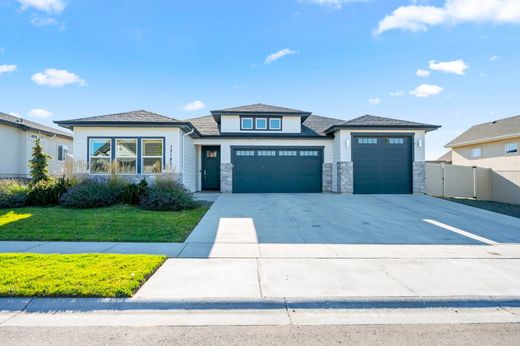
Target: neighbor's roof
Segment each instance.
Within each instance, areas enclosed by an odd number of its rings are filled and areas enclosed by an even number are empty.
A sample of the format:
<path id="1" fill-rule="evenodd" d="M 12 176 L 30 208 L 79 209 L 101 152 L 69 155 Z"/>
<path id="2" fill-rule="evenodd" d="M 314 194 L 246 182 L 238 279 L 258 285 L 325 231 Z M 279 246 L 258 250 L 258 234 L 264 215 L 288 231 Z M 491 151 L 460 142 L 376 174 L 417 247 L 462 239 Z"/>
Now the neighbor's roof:
<path id="1" fill-rule="evenodd" d="M 452 151 L 450 150 L 448 151 L 436 160 L 434 161 L 439 162 L 452 162 Z"/>
<path id="2" fill-rule="evenodd" d="M 310 115 L 311 112 L 304 111 L 282 107 L 259 103 L 255 104 L 247 105 L 224 109 L 216 110 L 211 111 L 212 114 L 235 113 L 268 113 L 291 114 L 306 114 Z"/>
<path id="3" fill-rule="evenodd" d="M 235 137 L 319 137 L 324 137 L 328 135 L 324 131 L 332 125 L 344 122 L 344 120 L 337 119 L 313 115 L 308 116 L 306 120 L 302 124 L 302 129 L 301 133 L 284 133 L 280 132 L 266 133 L 221 133 L 218 124 L 212 115 L 186 120 L 194 125 L 202 136 Z"/>
<path id="4" fill-rule="evenodd" d="M 448 147 L 453 147 L 489 141 L 498 140 L 502 138 L 508 138 L 518 136 L 520 137 L 520 115 L 511 117 L 475 125 L 454 139 L 445 146 Z"/>
<path id="5" fill-rule="evenodd" d="M 16 127 L 27 130 L 31 130 L 43 133 L 50 136 L 54 135 L 58 135 L 69 139 L 73 138 L 71 133 L 66 132 L 44 125 L 31 121 L 15 116 L 7 114 L 0 112 L 0 123 Z"/>
<path id="6" fill-rule="evenodd" d="M 379 128 L 386 129 L 390 128 L 399 129 L 424 129 L 427 131 L 438 129 L 441 126 L 416 122 L 376 116 L 370 115 L 366 115 L 332 126 L 326 130 L 326 133 L 333 133 L 339 129 L 346 128 L 366 128 L 375 129 Z"/>

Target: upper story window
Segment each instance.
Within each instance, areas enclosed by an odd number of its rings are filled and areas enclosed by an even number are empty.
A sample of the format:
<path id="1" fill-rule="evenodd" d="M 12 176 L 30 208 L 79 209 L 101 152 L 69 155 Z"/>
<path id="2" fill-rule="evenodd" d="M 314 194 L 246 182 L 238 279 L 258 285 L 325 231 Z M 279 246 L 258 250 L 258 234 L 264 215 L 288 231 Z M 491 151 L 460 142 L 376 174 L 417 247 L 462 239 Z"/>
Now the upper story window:
<path id="1" fill-rule="evenodd" d="M 482 154 L 481 149 L 482 148 L 474 148 L 472 149 L 471 150 L 471 158 L 480 158 Z"/>
<path id="2" fill-rule="evenodd" d="M 518 153 L 518 143 L 508 143 L 506 144 L 505 145 L 505 153 L 508 154 L 513 154 Z"/>
<path id="3" fill-rule="evenodd" d="M 282 117 L 276 116 L 278 117 L 260 116 L 258 117 L 241 117 L 240 122 L 241 126 L 240 130 L 248 130 L 269 131 L 282 131 Z"/>

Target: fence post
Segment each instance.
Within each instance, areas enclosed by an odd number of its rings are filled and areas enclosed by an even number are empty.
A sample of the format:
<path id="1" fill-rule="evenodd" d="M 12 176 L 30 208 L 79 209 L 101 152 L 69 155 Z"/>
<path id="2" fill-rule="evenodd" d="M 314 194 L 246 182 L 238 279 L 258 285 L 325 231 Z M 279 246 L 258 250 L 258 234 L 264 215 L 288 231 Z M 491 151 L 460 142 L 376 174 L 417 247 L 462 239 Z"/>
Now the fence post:
<path id="1" fill-rule="evenodd" d="M 442 197 L 446 197 L 445 194 L 445 163 L 441 163 L 441 171 L 442 189 Z"/>
<path id="2" fill-rule="evenodd" d="M 477 171 L 477 167 L 475 166 L 473 166 L 473 199 L 477 199 L 477 176 L 476 178 Z"/>

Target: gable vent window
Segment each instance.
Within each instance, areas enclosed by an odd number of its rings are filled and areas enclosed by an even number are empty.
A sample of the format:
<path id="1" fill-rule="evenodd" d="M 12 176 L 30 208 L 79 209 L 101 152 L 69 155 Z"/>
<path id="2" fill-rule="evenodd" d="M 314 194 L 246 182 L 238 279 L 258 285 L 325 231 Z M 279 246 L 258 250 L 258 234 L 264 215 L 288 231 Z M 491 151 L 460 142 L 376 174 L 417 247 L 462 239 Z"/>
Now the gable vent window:
<path id="1" fill-rule="evenodd" d="M 258 130 L 266 130 L 267 128 L 267 118 L 256 118 L 255 123 L 255 128 Z"/>
<path id="2" fill-rule="evenodd" d="M 257 117 L 240 117 L 240 130 L 265 131 L 282 131 L 282 116 L 259 116 Z"/>
<path id="3" fill-rule="evenodd" d="M 253 118 L 242 118 L 241 121 L 241 129 L 244 130 L 252 130 L 253 128 Z"/>

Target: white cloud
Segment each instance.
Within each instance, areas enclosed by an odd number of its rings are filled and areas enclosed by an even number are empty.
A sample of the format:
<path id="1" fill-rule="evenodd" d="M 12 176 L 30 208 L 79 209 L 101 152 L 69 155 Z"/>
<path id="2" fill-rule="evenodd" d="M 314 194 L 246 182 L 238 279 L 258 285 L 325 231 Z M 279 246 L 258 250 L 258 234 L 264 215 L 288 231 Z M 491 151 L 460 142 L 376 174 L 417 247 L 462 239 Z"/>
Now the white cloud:
<path id="1" fill-rule="evenodd" d="M 330 7 L 336 9 L 341 9 L 343 4 L 347 3 L 356 2 L 365 2 L 368 0 L 300 0 L 300 2 L 304 2 L 321 6 Z"/>
<path id="2" fill-rule="evenodd" d="M 297 53 L 296 51 L 288 48 L 284 48 L 286 49 L 283 49 L 271 54 L 265 58 L 264 62 L 265 64 L 269 64 L 283 57 L 283 56 L 295 54 Z"/>
<path id="3" fill-rule="evenodd" d="M 65 6 L 64 2 L 61 0 L 17 0 L 21 5 L 21 9 L 24 10 L 31 8 L 49 13 L 60 13 L 64 10 Z"/>
<path id="4" fill-rule="evenodd" d="M 380 104 L 381 100 L 380 98 L 372 98 L 368 100 L 369 103 L 373 105 L 377 105 Z"/>
<path id="5" fill-rule="evenodd" d="M 78 84 L 83 87 L 87 83 L 77 75 L 73 73 L 66 70 L 61 70 L 50 68 L 42 72 L 34 74 L 31 78 L 36 84 L 41 85 L 46 85 L 52 87 L 60 87 L 64 86 L 68 84 Z"/>
<path id="6" fill-rule="evenodd" d="M 0 65 L 0 75 L 4 73 L 16 71 L 17 67 L 16 65 L 11 65 L 3 64 L 5 65 Z"/>
<path id="7" fill-rule="evenodd" d="M 398 91 L 390 92 L 389 95 L 393 97 L 399 97 L 404 95 L 405 93 L 405 91 L 403 90 Z"/>
<path id="8" fill-rule="evenodd" d="M 465 75 L 465 70 L 470 67 L 461 59 L 456 60 L 443 62 L 438 62 L 432 59 L 429 63 L 429 67 L 431 70 L 454 74 L 459 75 Z"/>
<path id="9" fill-rule="evenodd" d="M 390 14 L 385 16 L 378 24 L 378 26 L 374 33 L 379 34 L 392 29 L 398 29 L 415 32 L 422 31 L 427 31 L 430 26 L 445 24 L 453 25 L 463 23 L 520 23 L 520 2 L 517 0 L 446 0 L 443 6 L 410 5 L 398 7 Z"/>
<path id="10" fill-rule="evenodd" d="M 414 90 L 410 91 L 410 95 L 412 95 L 416 97 L 421 97 L 423 98 L 436 95 L 442 92 L 443 88 L 439 86 L 435 85 L 426 84 L 422 84 L 417 87 Z"/>
<path id="11" fill-rule="evenodd" d="M 501 59 L 501 57 L 497 55 L 492 55 L 489 59 L 489 61 L 495 61 Z"/>
<path id="12" fill-rule="evenodd" d="M 51 116 L 52 114 L 52 113 L 44 109 L 32 109 L 28 114 L 29 116 L 37 118 L 47 118 Z"/>
<path id="13" fill-rule="evenodd" d="M 431 72 L 427 70 L 419 69 L 416 71 L 416 75 L 420 77 L 425 77 L 429 76 Z"/>
<path id="14" fill-rule="evenodd" d="M 47 26 L 58 25 L 58 23 L 55 18 L 49 17 L 33 17 L 31 20 L 31 24 L 32 24 L 35 26 Z"/>
<path id="15" fill-rule="evenodd" d="M 182 110 L 189 112 L 196 111 L 205 108 L 205 104 L 201 101 L 194 101 L 186 104 L 181 107 Z"/>

